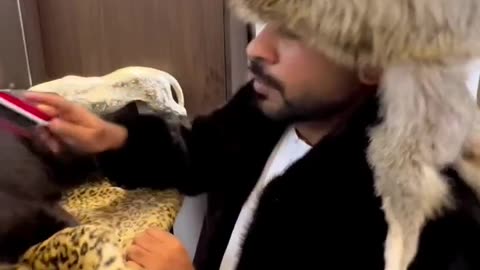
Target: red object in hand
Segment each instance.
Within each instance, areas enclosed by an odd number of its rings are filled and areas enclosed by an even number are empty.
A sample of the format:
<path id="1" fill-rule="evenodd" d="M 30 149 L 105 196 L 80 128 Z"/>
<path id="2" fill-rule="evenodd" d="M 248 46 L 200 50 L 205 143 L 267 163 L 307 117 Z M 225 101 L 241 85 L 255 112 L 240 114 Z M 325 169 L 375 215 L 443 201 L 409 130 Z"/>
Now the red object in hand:
<path id="1" fill-rule="evenodd" d="M 34 106 L 11 94 L 4 92 L 0 92 L 0 128 L 8 131 L 23 137 L 30 137 L 31 129 L 40 126 L 46 126 L 52 118 Z"/>

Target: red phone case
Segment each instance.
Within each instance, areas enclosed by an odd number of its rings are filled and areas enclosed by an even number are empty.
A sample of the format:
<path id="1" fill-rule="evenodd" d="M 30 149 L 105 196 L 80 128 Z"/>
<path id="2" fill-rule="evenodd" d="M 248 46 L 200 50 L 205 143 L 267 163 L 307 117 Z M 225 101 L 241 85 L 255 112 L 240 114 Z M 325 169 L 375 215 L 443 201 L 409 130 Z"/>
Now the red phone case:
<path id="1" fill-rule="evenodd" d="M 47 125 L 52 118 L 34 106 L 11 94 L 4 92 L 0 92 L 0 128 L 13 133 L 18 136 L 27 137 L 31 137 L 31 129 L 40 126 Z"/>
<path id="2" fill-rule="evenodd" d="M 0 92 L 0 104 L 29 119 L 35 122 L 40 125 L 46 125 L 52 118 L 34 106 L 8 93 Z"/>

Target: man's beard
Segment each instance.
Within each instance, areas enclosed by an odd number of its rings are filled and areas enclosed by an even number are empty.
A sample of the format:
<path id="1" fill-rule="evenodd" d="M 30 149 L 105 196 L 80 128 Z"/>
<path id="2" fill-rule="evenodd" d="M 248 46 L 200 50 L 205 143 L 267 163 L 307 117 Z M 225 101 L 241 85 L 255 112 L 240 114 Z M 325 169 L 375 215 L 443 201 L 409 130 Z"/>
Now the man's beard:
<path id="1" fill-rule="evenodd" d="M 314 105 L 310 100 L 306 101 L 298 101 L 294 102 L 287 99 L 282 95 L 284 103 L 284 107 L 273 113 L 263 112 L 266 116 L 274 120 L 278 120 L 287 123 L 294 123 L 316 121 L 324 121 L 326 122 L 334 119 L 345 112 L 353 106 L 354 102 L 351 100 L 346 100 L 342 102 L 328 103 L 328 104 L 319 102 L 317 101 Z M 261 100 L 257 100 L 258 106 L 260 105 Z"/>
<path id="2" fill-rule="evenodd" d="M 354 102 L 353 98 L 348 99 L 337 102 L 330 102 L 312 101 L 312 99 L 307 98 L 304 100 L 290 100 L 285 94 L 285 86 L 281 81 L 266 73 L 260 61 L 252 60 L 249 66 L 250 71 L 258 81 L 267 86 L 271 89 L 278 92 L 283 101 L 283 106 L 278 110 L 274 112 L 264 112 L 267 117 L 289 123 L 312 121 L 328 121 L 348 109 Z M 261 103 L 264 102 L 263 97 L 257 96 L 256 102 L 259 107 L 261 107 Z"/>

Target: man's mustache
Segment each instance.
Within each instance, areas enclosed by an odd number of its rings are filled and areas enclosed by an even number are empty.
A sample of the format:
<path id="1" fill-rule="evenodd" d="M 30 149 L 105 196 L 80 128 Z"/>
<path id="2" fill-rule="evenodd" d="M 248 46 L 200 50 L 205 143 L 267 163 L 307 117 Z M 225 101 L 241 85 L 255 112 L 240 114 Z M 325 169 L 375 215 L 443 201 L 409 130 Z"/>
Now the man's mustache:
<path id="1" fill-rule="evenodd" d="M 266 73 L 265 70 L 260 62 L 256 61 L 251 61 L 249 67 L 248 67 L 253 76 L 254 75 L 255 79 L 259 81 L 273 89 L 283 92 L 284 91 L 284 87 L 282 83 L 280 81 Z"/>

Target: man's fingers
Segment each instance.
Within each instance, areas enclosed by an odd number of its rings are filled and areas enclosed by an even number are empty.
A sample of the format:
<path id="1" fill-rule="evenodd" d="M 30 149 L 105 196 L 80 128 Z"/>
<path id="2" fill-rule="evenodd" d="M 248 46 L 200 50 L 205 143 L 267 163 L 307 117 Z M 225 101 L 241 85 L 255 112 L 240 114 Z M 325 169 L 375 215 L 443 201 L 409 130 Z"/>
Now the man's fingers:
<path id="1" fill-rule="evenodd" d="M 177 269 L 190 270 L 194 268 L 189 257 L 186 251 L 178 240 L 172 235 L 156 229 L 150 229 L 140 235 L 134 240 L 134 244 L 127 250 L 127 260 L 133 261 L 146 269 Z M 148 248 L 153 249 L 149 252 Z M 150 246 L 155 244 L 155 247 Z M 147 245 L 145 247 L 141 245 Z"/>
<path id="2" fill-rule="evenodd" d="M 62 149 L 59 141 L 51 135 L 51 133 L 44 127 L 40 127 L 38 128 L 37 128 L 35 136 L 33 138 L 33 142 L 41 147 L 45 147 L 52 152 L 56 154 L 60 153 Z"/>
<path id="3" fill-rule="evenodd" d="M 162 241 L 157 239 L 149 234 L 145 233 L 142 233 L 134 239 L 134 244 L 150 252 L 155 253 L 161 252 L 163 248 L 162 247 Z"/>
<path id="4" fill-rule="evenodd" d="M 88 128 L 58 119 L 53 119 L 48 127 L 51 132 L 58 137 L 65 141 L 79 142 L 87 141 L 91 141 L 93 136 L 92 133 L 93 131 Z"/>
<path id="5" fill-rule="evenodd" d="M 160 229 L 154 228 L 148 228 L 145 233 L 148 235 L 149 235 L 158 241 L 162 241 L 162 242 L 171 237 L 173 236 L 171 234 Z"/>
<path id="6" fill-rule="evenodd" d="M 128 261 L 127 260 L 126 265 L 129 268 L 127 269 L 136 270 L 140 270 L 145 269 L 142 266 L 133 261 Z"/>
<path id="7" fill-rule="evenodd" d="M 49 137 L 44 139 L 44 142 L 50 150 L 51 151 L 55 154 L 59 154 L 62 150 L 62 148 L 60 142 L 52 137 L 53 136 L 49 136 Z"/>
<path id="8" fill-rule="evenodd" d="M 51 106 L 46 105 L 42 104 L 41 104 L 37 106 L 38 109 L 51 116 L 52 117 L 57 117 L 59 114 L 58 110 Z"/>
<path id="9" fill-rule="evenodd" d="M 134 262 L 143 268 L 144 266 L 145 268 L 147 261 L 148 263 L 149 256 L 149 252 L 141 247 L 140 247 L 136 245 L 131 245 L 127 250 L 127 259 L 132 261 Z"/>
<path id="10" fill-rule="evenodd" d="M 34 92 L 27 92 L 24 94 L 24 98 L 31 102 L 49 106 L 54 108 L 62 113 L 68 112 L 71 108 L 72 107 L 70 103 L 65 99 L 62 96 L 44 93 Z"/>
<path id="11" fill-rule="evenodd" d="M 36 103 L 38 107 L 42 107 L 47 110 L 50 110 L 54 115 L 69 121 L 80 123 L 87 123 L 92 120 L 92 114 L 87 110 L 82 107 L 67 100 L 61 96 L 52 94 L 41 93 L 35 92 L 27 92 L 24 96 L 29 102 Z"/>

